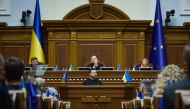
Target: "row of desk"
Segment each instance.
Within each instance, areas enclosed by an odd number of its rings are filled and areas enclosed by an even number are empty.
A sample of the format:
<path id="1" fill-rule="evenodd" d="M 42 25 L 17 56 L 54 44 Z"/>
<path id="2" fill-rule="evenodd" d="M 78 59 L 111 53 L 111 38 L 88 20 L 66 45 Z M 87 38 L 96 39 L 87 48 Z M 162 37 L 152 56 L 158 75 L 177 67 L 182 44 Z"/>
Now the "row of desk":
<path id="1" fill-rule="evenodd" d="M 135 98 L 135 91 L 138 90 L 140 80 L 145 79 L 149 79 L 153 81 L 157 78 L 157 74 L 161 71 L 129 71 L 130 74 L 132 79 L 132 82 L 126 83 L 124 83 L 122 79 L 125 71 L 121 71 L 97 71 L 98 78 L 102 81 L 103 85 L 101 86 L 83 86 L 82 83 L 85 79 L 89 77 L 88 71 L 66 71 L 67 73 L 68 83 L 62 83 L 62 75 L 64 71 L 46 71 L 44 75 L 40 76 L 46 80 L 46 87 L 51 86 L 49 87 L 54 87 L 58 90 L 59 94 L 60 92 L 61 100 L 66 101 L 70 101 L 71 103 L 71 109 L 121 109 L 121 101 L 126 101 Z M 27 71 L 24 76 L 26 76 L 31 72 Z"/>

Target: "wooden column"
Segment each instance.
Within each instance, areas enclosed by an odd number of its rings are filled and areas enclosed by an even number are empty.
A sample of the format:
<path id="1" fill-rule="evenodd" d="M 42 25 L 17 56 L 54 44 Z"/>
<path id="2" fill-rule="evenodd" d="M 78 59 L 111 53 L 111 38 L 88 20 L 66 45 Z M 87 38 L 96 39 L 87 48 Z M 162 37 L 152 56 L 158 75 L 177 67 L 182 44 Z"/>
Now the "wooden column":
<path id="1" fill-rule="evenodd" d="M 54 40 L 50 40 L 53 39 L 53 32 L 49 32 L 48 35 L 48 65 L 51 66 L 55 66 L 56 64 L 55 60 L 56 62 L 56 58 L 55 55 L 56 57 L 55 48 L 55 44 Z"/>
<path id="2" fill-rule="evenodd" d="M 69 65 L 70 63 L 69 67 L 72 63 L 73 68 L 76 70 L 77 66 L 78 66 L 77 61 L 78 60 L 77 57 L 78 59 L 77 54 L 77 48 L 76 35 L 76 31 L 72 31 L 71 34 L 71 40 L 70 47 L 69 60 L 70 58 Z"/>
<path id="3" fill-rule="evenodd" d="M 145 58 L 145 36 L 144 32 L 139 32 L 140 36 L 139 34 L 140 38 L 141 39 L 143 40 L 138 41 L 138 60 L 143 60 L 141 59 Z"/>
<path id="4" fill-rule="evenodd" d="M 122 53 L 123 55 L 122 50 L 123 52 L 122 47 L 123 43 L 122 42 L 122 32 L 117 32 L 117 36 L 116 47 L 116 63 L 115 67 L 117 70 L 117 66 L 120 65 L 122 68 L 123 70 L 122 61 Z"/>

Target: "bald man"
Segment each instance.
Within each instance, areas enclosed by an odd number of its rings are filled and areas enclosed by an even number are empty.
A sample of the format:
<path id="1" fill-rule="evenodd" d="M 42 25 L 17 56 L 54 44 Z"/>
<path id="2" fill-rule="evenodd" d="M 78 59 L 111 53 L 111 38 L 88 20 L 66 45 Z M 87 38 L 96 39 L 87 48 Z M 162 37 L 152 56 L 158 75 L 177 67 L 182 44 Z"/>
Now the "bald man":
<path id="1" fill-rule="evenodd" d="M 100 67 L 104 67 L 104 65 L 100 63 L 98 63 L 98 57 L 94 55 L 91 57 L 91 63 L 85 67 L 91 67 L 91 69 L 101 70 L 100 69 Z"/>

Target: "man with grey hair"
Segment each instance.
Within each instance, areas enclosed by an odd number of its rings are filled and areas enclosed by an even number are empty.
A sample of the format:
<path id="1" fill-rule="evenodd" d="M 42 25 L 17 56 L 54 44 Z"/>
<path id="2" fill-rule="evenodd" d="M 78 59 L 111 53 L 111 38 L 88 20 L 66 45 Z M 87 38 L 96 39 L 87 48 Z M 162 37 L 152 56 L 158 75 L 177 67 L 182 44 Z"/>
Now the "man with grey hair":
<path id="1" fill-rule="evenodd" d="M 151 81 L 147 79 L 143 79 L 140 83 L 140 91 L 142 91 L 142 93 L 143 93 L 145 97 L 149 97 L 150 96 L 151 88 Z"/>
<path id="2" fill-rule="evenodd" d="M 6 85 L 3 79 L 4 67 L 4 59 L 2 55 L 0 53 L 0 109 L 13 109 L 12 105 L 12 101 L 9 94 L 8 93 L 8 89 L 7 91 Z"/>
<path id="3" fill-rule="evenodd" d="M 186 64 L 188 75 L 186 78 L 176 83 L 172 84 L 172 85 L 165 88 L 164 90 L 164 94 L 163 96 L 164 100 L 163 109 L 173 109 L 174 107 L 174 91 L 178 89 L 187 90 L 189 90 L 190 88 L 190 74 L 189 76 L 190 72 L 190 43 L 188 43 L 185 47 L 183 53 L 183 57 L 185 65 Z"/>

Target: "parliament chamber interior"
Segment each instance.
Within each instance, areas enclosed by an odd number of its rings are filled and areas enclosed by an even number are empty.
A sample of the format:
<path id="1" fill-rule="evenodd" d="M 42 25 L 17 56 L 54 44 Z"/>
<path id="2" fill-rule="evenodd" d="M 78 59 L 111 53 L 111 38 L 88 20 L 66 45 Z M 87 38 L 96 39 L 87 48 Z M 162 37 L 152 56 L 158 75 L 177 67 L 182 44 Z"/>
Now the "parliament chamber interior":
<path id="1" fill-rule="evenodd" d="M 62 20 L 42 20 L 42 31 L 44 46 L 45 63 L 50 67 L 54 67 L 59 64 L 59 70 L 56 71 L 52 70 L 47 70 L 41 78 L 45 79 L 45 88 L 53 87 L 58 91 L 62 104 L 61 108 L 64 109 L 129 109 L 125 106 L 129 106 L 130 109 L 134 108 L 130 101 L 136 98 L 136 90 L 139 90 L 139 84 L 141 80 L 146 79 L 155 82 L 158 74 L 162 70 L 132 70 L 134 65 L 144 58 L 150 59 L 151 44 L 153 31 L 154 26 L 150 26 L 151 20 L 131 20 L 129 16 L 117 7 L 104 3 L 104 0 L 89 0 L 89 3 L 77 7 L 71 10 L 64 16 Z M 32 26 L 8 26 L 6 22 L 0 22 L 0 53 L 3 55 L 5 60 L 12 56 L 22 59 L 26 67 L 29 62 L 30 49 Z M 184 22 L 183 26 L 163 26 L 164 32 L 166 54 L 168 64 L 176 64 L 186 72 L 187 69 L 182 56 L 183 50 L 185 45 L 190 42 L 190 22 Z M 97 70 L 97 77 L 101 80 L 103 85 L 87 86 L 81 85 L 86 78 L 89 78 L 89 71 L 85 70 L 77 70 L 78 67 L 85 67 L 90 61 L 90 57 L 94 55 L 98 56 L 98 60 L 104 63 L 106 67 L 114 67 L 114 70 Z M 57 102 L 53 103 L 48 97 L 44 102 L 48 104 L 48 109 L 58 109 Z M 125 83 L 123 81 L 123 76 L 127 68 L 133 81 Z M 151 104 L 150 99 L 146 98 L 144 101 L 145 108 L 150 108 Z M 67 83 L 62 83 L 62 76 L 63 72 L 67 72 Z M 141 108 L 141 101 L 137 100 L 135 108 Z M 27 78 L 31 71 L 26 70 L 24 76 Z M 71 64 L 74 70 L 68 71 Z M 121 70 L 117 70 L 119 64 L 122 68 Z M 69 104 L 68 108 L 65 103 Z M 39 105 L 39 109 L 41 109 Z"/>

